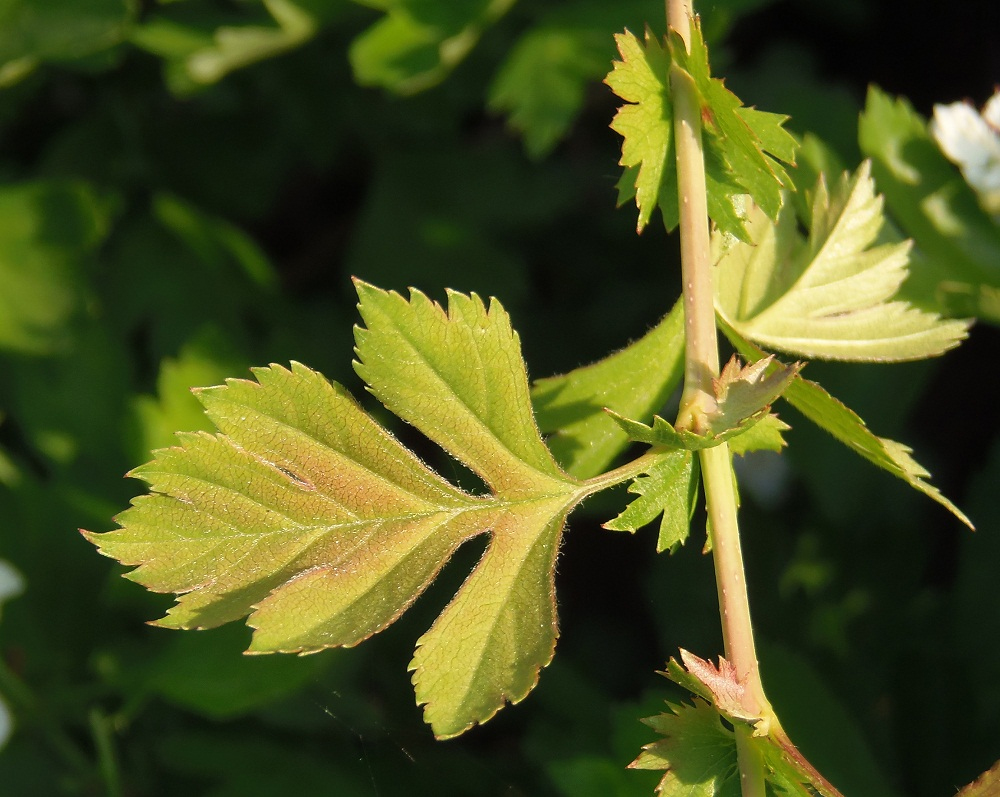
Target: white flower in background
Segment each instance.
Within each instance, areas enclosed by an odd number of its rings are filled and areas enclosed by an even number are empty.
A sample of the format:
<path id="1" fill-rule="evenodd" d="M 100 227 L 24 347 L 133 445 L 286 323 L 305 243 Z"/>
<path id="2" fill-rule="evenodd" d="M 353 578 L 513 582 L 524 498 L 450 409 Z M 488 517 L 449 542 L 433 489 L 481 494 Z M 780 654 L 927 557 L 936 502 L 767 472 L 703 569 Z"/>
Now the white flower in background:
<path id="1" fill-rule="evenodd" d="M 977 192 L 981 204 L 986 211 L 1000 220 L 1000 89 L 998 89 L 979 113 L 970 103 L 962 102 L 934 106 L 934 117 L 930 125 L 931 133 L 946 156 L 959 166 L 968 183 Z"/>
<path id="2" fill-rule="evenodd" d="M 22 592 L 24 585 L 21 575 L 6 561 L 0 559 L 0 609 L 5 600 L 16 596 Z M 0 698 L 0 749 L 4 746 L 12 731 L 12 722 L 8 710 Z"/>

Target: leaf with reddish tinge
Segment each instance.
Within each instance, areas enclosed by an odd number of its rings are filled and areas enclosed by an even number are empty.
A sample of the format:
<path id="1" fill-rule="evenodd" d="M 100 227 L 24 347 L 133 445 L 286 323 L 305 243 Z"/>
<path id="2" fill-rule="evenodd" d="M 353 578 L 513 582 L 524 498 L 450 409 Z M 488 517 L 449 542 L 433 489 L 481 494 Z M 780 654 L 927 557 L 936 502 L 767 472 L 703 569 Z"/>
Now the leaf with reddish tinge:
<path id="1" fill-rule="evenodd" d="M 255 630 L 249 652 L 313 652 L 329 647 L 355 645 L 394 622 L 428 586 L 460 545 L 478 534 L 491 534 L 486 553 L 429 631 L 421 637 L 411 666 L 417 698 L 437 736 L 454 736 L 526 696 L 553 655 L 557 632 L 553 569 L 565 518 L 573 506 L 591 491 L 558 468 L 535 427 L 518 338 L 498 302 L 486 307 L 478 297 L 450 293 L 447 311 L 417 291 L 408 299 L 359 282 L 360 310 L 367 327 L 357 329 L 357 370 L 384 404 L 477 473 L 490 489 L 487 495 L 471 495 L 439 477 L 375 422 L 343 388 L 300 364 L 254 369 L 256 381 L 236 380 L 197 393 L 220 434 L 188 434 L 132 474 L 148 482 L 153 494 L 140 497 L 118 518 L 119 530 L 87 536 L 107 555 L 136 568 L 128 576 L 155 591 L 178 593 L 177 603 L 158 624 L 175 628 L 207 628 L 245 617 Z"/>

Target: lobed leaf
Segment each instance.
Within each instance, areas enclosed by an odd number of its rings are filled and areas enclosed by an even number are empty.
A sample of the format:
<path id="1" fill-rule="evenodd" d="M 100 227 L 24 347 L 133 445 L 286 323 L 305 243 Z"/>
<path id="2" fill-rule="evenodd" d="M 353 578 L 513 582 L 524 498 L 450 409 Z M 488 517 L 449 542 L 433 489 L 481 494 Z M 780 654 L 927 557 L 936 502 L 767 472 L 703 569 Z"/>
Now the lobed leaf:
<path id="1" fill-rule="evenodd" d="M 676 204 L 677 185 L 672 123 L 673 105 L 669 90 L 670 55 L 647 28 L 644 44 L 628 31 L 614 36 L 622 60 L 613 62 L 612 72 L 605 79 L 606 84 L 621 98 L 630 104 L 620 107 L 610 126 L 623 137 L 622 154 L 619 164 L 627 169 L 619 185 L 619 205 L 631 197 L 633 189 L 638 212 L 637 231 L 641 232 L 648 223 L 655 208 L 660 206 L 668 231 L 678 224 Z"/>
<path id="2" fill-rule="evenodd" d="M 668 704 L 668 711 L 645 721 L 665 737 L 643 748 L 643 754 L 629 766 L 636 768 L 667 769 L 660 786 L 663 794 L 732 794 L 736 797 L 740 794 L 739 782 L 731 786 L 727 774 L 730 766 L 738 772 L 735 734 L 721 723 L 722 718 L 735 725 L 753 729 L 745 739 L 747 753 L 759 756 L 770 792 L 789 797 L 844 797 L 841 793 L 808 762 L 791 742 L 769 706 L 759 713 L 745 709 L 745 686 L 731 663 L 720 656 L 718 666 L 682 649 L 683 666 L 671 658 L 663 675 L 694 694 L 693 706 Z M 702 770 L 683 771 L 687 763 L 680 758 L 681 749 L 690 759 L 701 760 Z M 695 737 L 699 740 L 700 751 L 685 749 Z M 689 791 L 677 791 L 682 782 Z"/>
<path id="3" fill-rule="evenodd" d="M 763 209 L 752 208 L 747 219 L 751 243 L 736 243 L 721 255 L 716 266 L 717 310 L 739 334 L 764 346 L 808 357 L 860 361 L 903 361 L 935 356 L 957 345 L 966 336 L 967 322 L 942 320 L 937 314 L 925 312 L 894 298 L 907 275 L 909 242 L 883 243 L 885 231 L 881 197 L 876 196 L 868 162 L 852 178 L 845 175 L 830 193 L 821 178 L 812 196 L 808 238 L 803 240 L 798 230 L 793 207 L 787 202 L 773 224 Z M 724 242 L 717 232 L 713 245 L 720 251 Z"/>
<path id="4" fill-rule="evenodd" d="M 553 24 L 539 26 L 526 32 L 514 46 L 495 78 L 490 90 L 488 103 L 491 110 L 506 113 L 509 126 L 522 134 L 526 150 L 531 157 L 538 158 L 547 155 L 567 132 L 582 108 L 588 83 L 602 76 L 606 68 L 609 43 L 605 29 L 570 27 Z"/>
<path id="5" fill-rule="evenodd" d="M 898 442 L 876 436 L 859 416 L 817 384 L 798 376 L 781 396 L 806 417 L 870 462 L 894 475 L 940 504 L 971 529 L 973 525 L 967 516 L 925 479 L 931 474 L 911 457 L 911 449 Z M 751 360 L 765 356 L 763 352 L 723 321 L 721 328 L 735 348 L 744 356 Z"/>
<path id="6" fill-rule="evenodd" d="M 740 797 L 741 791 L 734 732 L 723 726 L 718 713 L 705 701 L 696 700 L 693 705 L 675 705 L 668 703 L 668 711 L 644 721 L 665 738 L 644 746 L 639 757 L 628 766 L 634 769 L 667 770 L 655 790 L 660 797 Z"/>
<path id="7" fill-rule="evenodd" d="M 671 31 L 664 46 L 647 30 L 643 44 L 629 31 L 615 36 L 622 61 L 616 61 L 605 82 L 627 103 L 617 113 L 610 127 L 623 136 L 621 165 L 626 168 L 619 185 L 619 205 L 634 196 L 639 210 L 637 229 L 641 233 L 658 206 L 669 231 L 678 224 L 677 187 L 673 133 L 672 78 L 688 81 L 700 104 L 704 131 L 705 165 L 709 215 L 721 231 L 749 241 L 741 216 L 733 203 L 738 195 L 748 194 L 774 219 L 781 204 L 781 189 L 792 185 L 780 162 L 793 163 L 797 142 L 782 126 L 787 117 L 743 107 L 741 101 L 710 74 L 707 49 L 696 17 L 691 28 L 690 51 L 678 33 Z"/>
<path id="8" fill-rule="evenodd" d="M 639 496 L 617 517 L 603 524 L 604 528 L 611 530 L 634 531 L 662 516 L 657 544 L 657 553 L 668 549 L 672 554 L 686 541 L 689 534 L 690 524 L 696 505 L 699 477 L 698 460 L 687 450 L 667 451 L 628 487 L 628 491 Z"/>
<path id="9" fill-rule="evenodd" d="M 675 31 L 671 31 L 671 51 L 678 66 L 692 77 L 701 100 L 705 148 L 718 153 L 718 160 L 743 190 L 734 193 L 748 193 L 770 218 L 775 218 L 782 203 L 781 188 L 791 186 L 791 181 L 779 161 L 793 164 L 798 143 L 795 138 L 782 127 L 788 116 L 763 112 L 744 106 L 739 98 L 726 88 L 723 81 L 711 77 L 707 48 L 696 17 L 691 28 L 690 49 L 685 49 L 683 41 Z M 738 235 L 737 230 L 719 225 L 722 230 Z M 712 160 L 706 158 L 706 169 L 712 169 Z"/>
<path id="10" fill-rule="evenodd" d="M 392 623 L 423 592 L 462 542 L 487 531 L 492 536 L 485 555 L 430 630 L 421 637 L 411 666 L 418 701 L 437 736 L 454 736 L 527 694 L 552 656 L 558 632 L 554 596 L 554 565 L 565 517 L 589 489 L 560 471 L 542 442 L 531 415 L 528 385 L 517 338 L 503 309 L 495 302 L 487 309 L 478 297 L 450 293 L 447 312 L 416 291 L 409 299 L 357 283 L 366 328 L 357 329 L 358 371 L 388 407 L 473 469 L 492 488 L 489 496 L 469 495 L 433 472 L 375 422 L 344 389 L 300 364 L 254 369 L 256 381 L 234 380 L 197 394 L 220 434 L 181 434 L 179 447 L 157 451 L 152 462 L 133 471 L 153 490 L 118 517 L 119 530 L 87 535 L 105 554 L 136 568 L 128 576 L 155 591 L 179 593 L 177 603 L 158 624 L 176 628 L 209 628 L 247 615 L 254 632 L 249 652 L 313 652 L 327 647 L 355 645 Z"/>

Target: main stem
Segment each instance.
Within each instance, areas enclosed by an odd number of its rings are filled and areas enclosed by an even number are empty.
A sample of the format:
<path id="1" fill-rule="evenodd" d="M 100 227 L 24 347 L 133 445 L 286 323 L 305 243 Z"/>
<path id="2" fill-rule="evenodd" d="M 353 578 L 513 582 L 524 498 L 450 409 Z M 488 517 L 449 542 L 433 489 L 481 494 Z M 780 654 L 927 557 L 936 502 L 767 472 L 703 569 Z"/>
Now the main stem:
<path id="1" fill-rule="evenodd" d="M 676 425 L 700 433 L 705 431 L 707 417 L 716 407 L 712 380 L 720 374 L 714 305 L 700 104 L 690 77 L 674 66 L 671 72 L 671 92 L 674 102 L 674 124 L 679 194 L 679 213 L 686 340 L 685 383 Z M 761 684 L 753 637 L 737 519 L 737 508 L 730 453 L 726 443 L 699 452 L 710 526 L 725 652 L 746 690 L 743 708 L 755 715 L 771 715 Z M 764 765 L 750 744 L 750 729 L 741 725 L 735 729 L 743 797 L 765 797 Z M 679 33 L 689 47 L 691 9 L 689 0 L 667 0 L 668 25 Z"/>

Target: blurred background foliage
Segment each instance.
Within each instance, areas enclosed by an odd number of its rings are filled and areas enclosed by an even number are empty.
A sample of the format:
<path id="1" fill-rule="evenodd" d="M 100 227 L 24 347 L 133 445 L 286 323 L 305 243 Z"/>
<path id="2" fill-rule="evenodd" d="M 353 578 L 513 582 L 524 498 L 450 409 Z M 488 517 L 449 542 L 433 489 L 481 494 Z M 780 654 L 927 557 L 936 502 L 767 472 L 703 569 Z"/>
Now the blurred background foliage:
<path id="1" fill-rule="evenodd" d="M 363 393 L 351 370 L 352 274 L 393 290 L 416 286 L 440 298 L 445 287 L 499 296 L 514 317 L 533 378 L 591 362 L 639 335 L 671 306 L 678 290 L 675 242 L 653 227 L 636 238 L 634 210 L 613 211 L 619 142 L 608 128 L 615 102 L 603 84 L 617 30 L 663 29 L 663 7 L 648 0 L 363 0 L 4 0 L 0 5 L 0 460 L 1 737 L 14 728 L 0 754 L 0 795 L 492 795 L 649 796 L 658 775 L 623 769 L 653 733 L 637 722 L 676 694 L 654 673 L 680 645 L 708 657 L 721 649 L 711 561 L 693 543 L 673 557 L 655 555 L 653 531 L 631 537 L 598 529 L 618 508 L 600 499 L 573 515 L 558 571 L 562 633 L 558 654 L 529 699 L 455 741 L 436 743 L 421 723 L 405 670 L 413 645 L 477 551 L 468 550 L 401 622 L 358 648 L 304 657 L 244 657 L 246 628 L 179 634 L 147 626 L 170 602 L 127 582 L 75 530 L 107 530 L 140 485 L 121 476 L 180 431 L 205 427 L 189 388 L 247 374 L 248 366 L 298 359 Z M 895 224 L 917 240 L 920 268 L 906 288 L 913 300 L 951 314 L 980 316 L 967 344 L 941 361 L 885 367 L 809 365 L 809 373 L 859 412 L 877 433 L 911 443 L 938 483 L 979 525 L 973 536 L 929 501 L 853 457 L 791 415 L 788 453 L 743 463 L 749 577 L 766 683 L 790 733 L 828 776 L 852 797 L 950 794 L 1000 756 L 1000 517 L 994 503 L 1000 470 L 995 364 L 1000 281 L 1000 233 L 925 133 L 933 102 L 986 99 L 1000 76 L 997 3 L 977 0 L 948 15 L 931 2 L 719 0 L 699 3 L 716 71 L 750 105 L 791 115 L 796 134 L 814 133 L 802 169 L 872 157 Z M 420 450 L 447 475 L 450 467 L 434 450 Z"/>

